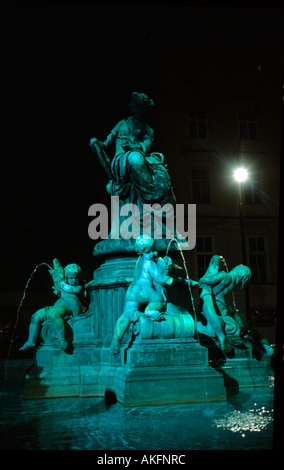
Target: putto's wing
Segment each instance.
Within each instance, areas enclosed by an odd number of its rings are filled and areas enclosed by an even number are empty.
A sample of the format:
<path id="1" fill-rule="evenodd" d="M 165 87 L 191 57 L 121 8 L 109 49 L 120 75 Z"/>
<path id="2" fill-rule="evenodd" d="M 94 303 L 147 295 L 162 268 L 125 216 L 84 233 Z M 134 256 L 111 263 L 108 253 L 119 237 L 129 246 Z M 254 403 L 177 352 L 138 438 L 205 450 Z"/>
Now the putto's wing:
<path id="1" fill-rule="evenodd" d="M 49 272 L 51 275 L 53 279 L 54 284 L 53 289 L 55 294 L 58 295 L 60 292 L 60 284 L 62 280 L 63 280 L 65 276 L 64 273 L 64 269 L 61 265 L 59 261 L 55 258 L 53 261 L 53 269 L 49 270 Z"/>

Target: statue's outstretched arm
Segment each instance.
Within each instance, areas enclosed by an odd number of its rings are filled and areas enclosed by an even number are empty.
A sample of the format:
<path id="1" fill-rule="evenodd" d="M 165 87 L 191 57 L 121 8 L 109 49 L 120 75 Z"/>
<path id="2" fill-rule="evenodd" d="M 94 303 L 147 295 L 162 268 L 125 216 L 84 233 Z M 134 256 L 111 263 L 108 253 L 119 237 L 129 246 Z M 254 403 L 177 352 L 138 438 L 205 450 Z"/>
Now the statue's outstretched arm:
<path id="1" fill-rule="evenodd" d="M 154 281 L 163 286 L 170 285 L 171 285 L 174 279 L 170 276 L 166 274 L 162 267 L 162 259 L 159 259 L 159 268 L 158 265 L 153 261 L 151 262 L 149 272 L 150 270 L 150 274 Z"/>
<path id="2" fill-rule="evenodd" d="M 206 285 L 215 285 L 223 281 L 224 280 L 224 276 L 227 274 L 221 271 L 213 275 L 205 275 L 201 278 L 199 280 L 199 285 L 205 284 Z"/>
<path id="3" fill-rule="evenodd" d="M 103 146 L 106 148 L 108 148 L 111 144 L 115 143 L 116 140 L 122 123 L 122 121 L 120 121 L 111 131 L 103 143 Z"/>
<path id="4" fill-rule="evenodd" d="M 89 147 L 90 147 L 92 151 L 96 152 L 100 162 L 107 174 L 108 178 L 112 178 L 113 176 L 111 170 L 111 159 L 106 151 L 110 145 L 114 143 L 117 137 L 121 123 L 119 122 L 109 134 L 104 142 L 99 141 L 98 139 L 94 137 L 90 139 Z"/>
<path id="5" fill-rule="evenodd" d="M 111 166 L 111 159 L 106 152 L 105 149 L 104 143 L 101 142 L 95 138 L 92 138 L 90 142 L 90 148 L 97 153 L 98 158 L 101 164 L 106 172 L 107 176 L 110 178 L 112 177 Z"/>
<path id="6" fill-rule="evenodd" d="M 150 127 L 149 130 L 145 135 L 144 138 L 141 143 L 142 150 L 146 153 L 150 152 L 151 148 L 154 138 L 154 132 Z"/>

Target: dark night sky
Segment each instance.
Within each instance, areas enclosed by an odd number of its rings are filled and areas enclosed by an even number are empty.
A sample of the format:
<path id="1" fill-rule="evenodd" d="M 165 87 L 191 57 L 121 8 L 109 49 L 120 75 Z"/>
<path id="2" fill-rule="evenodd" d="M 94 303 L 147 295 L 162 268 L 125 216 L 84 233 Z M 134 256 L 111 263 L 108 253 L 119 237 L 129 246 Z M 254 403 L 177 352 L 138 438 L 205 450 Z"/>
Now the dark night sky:
<path id="1" fill-rule="evenodd" d="M 85 2 L 11 2 L 1 12 L 2 75 L 1 99 L 4 116 L 2 147 L 2 173 L 6 184 L 1 189 L 3 219 L 6 229 L 2 245 L 4 264 L 8 263 L 8 273 L 12 272 L 11 265 L 16 262 L 20 286 L 37 263 L 51 260 L 56 256 L 66 263 L 81 260 L 88 270 L 92 268 L 91 252 L 93 243 L 88 237 L 87 230 L 89 220 L 87 214 L 89 206 L 96 202 L 107 202 L 104 192 L 106 178 L 103 170 L 90 153 L 87 143 L 93 135 L 103 140 L 116 122 L 127 115 L 129 98 L 132 91 L 144 91 L 155 97 L 157 93 L 155 73 L 163 74 L 162 69 L 153 73 L 153 51 L 160 42 L 185 40 L 197 44 L 235 44 L 283 45 L 283 9 L 250 7 L 236 8 L 190 6 L 186 4 L 150 4 L 138 5 L 131 3 L 117 4 Z M 18 221 L 21 216 L 22 199 L 33 200 L 33 216 L 37 223 L 37 228 L 26 231 Z M 10 276 L 4 275 L 1 288 L 9 290 Z M 52 200 L 52 221 L 48 219 L 46 208 Z"/>

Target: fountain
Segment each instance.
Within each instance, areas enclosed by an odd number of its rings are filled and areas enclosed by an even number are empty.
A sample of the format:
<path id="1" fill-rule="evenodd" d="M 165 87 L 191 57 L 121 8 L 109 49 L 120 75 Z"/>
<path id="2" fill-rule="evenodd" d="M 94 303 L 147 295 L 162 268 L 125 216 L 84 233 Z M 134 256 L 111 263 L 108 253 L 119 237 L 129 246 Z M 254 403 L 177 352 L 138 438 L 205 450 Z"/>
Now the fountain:
<path id="1" fill-rule="evenodd" d="M 236 286 L 250 280 L 249 267 L 239 266 L 230 271 L 220 271 L 221 256 L 214 256 L 206 273 L 198 282 L 190 279 L 182 249 L 186 242 L 176 231 L 169 238 L 164 217 L 156 217 L 162 236 L 154 239 L 152 222 L 145 228 L 143 216 L 143 206 L 171 204 L 173 220 L 175 219 L 175 198 L 163 155 L 149 152 L 154 133 L 144 120 L 144 111 L 153 105 L 152 100 L 142 93 L 133 93 L 130 106 L 133 116 L 118 123 L 103 143 L 92 137 L 90 148 L 98 157 L 108 176 L 107 191 L 110 196 L 119 198 L 120 207 L 134 205 L 139 209 L 135 222 L 140 236 L 130 238 L 121 210 L 119 221 L 113 221 L 109 237 L 95 244 L 93 252 L 95 267 L 92 280 L 84 283 L 82 273 L 77 270 L 76 280 L 71 280 L 70 266 L 63 268 L 56 259 L 51 273 L 54 283 L 54 291 L 59 298 L 53 306 L 43 308 L 37 327 L 43 340 L 34 354 L 34 364 L 26 376 L 23 394 L 25 399 L 56 397 L 105 397 L 105 401 L 118 401 L 126 406 L 221 401 L 226 400 L 229 387 L 269 386 L 267 367 L 253 356 L 251 340 L 236 309 L 230 310 L 224 298 Z M 193 300 L 192 289 L 201 289 L 202 308 L 198 313 Z M 176 264 L 178 257 L 182 257 L 183 269 Z M 115 148 L 114 157 L 109 157 L 113 144 Z M 28 340 L 26 347 L 32 346 L 34 342 Z M 89 301 L 85 308 L 86 293 Z"/>

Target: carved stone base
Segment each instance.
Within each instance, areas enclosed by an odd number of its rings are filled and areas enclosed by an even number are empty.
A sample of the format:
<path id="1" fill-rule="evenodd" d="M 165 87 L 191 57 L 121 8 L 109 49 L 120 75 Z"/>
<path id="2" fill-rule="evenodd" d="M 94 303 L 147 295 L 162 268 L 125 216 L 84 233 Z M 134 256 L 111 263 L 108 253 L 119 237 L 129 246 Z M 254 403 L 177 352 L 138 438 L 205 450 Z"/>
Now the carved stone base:
<path id="1" fill-rule="evenodd" d="M 194 339 L 180 340 L 168 340 L 160 341 L 142 339 L 124 351 L 124 364 L 116 374 L 114 382 L 108 384 L 110 390 L 116 394 L 118 400 L 125 405 L 182 403 L 206 401 L 218 401 L 226 399 L 226 390 L 221 376 L 208 365 L 208 354 L 206 348 L 202 347 Z M 101 369 L 101 375 L 105 375 L 105 370 Z"/>
<path id="2" fill-rule="evenodd" d="M 226 390 L 222 375 L 208 366 L 208 354 L 207 349 L 199 345 L 195 340 L 167 340 L 158 342 L 154 340 L 140 340 L 130 348 L 124 347 L 119 357 L 114 357 L 108 347 L 98 347 L 93 350 L 92 358 L 84 355 L 81 347 L 80 354 L 76 353 L 77 361 L 74 361 L 74 355 L 70 356 L 67 363 L 63 351 L 52 352 L 53 359 L 50 364 L 39 363 L 32 369 L 26 379 L 24 398 L 64 397 L 75 396 L 88 397 L 92 396 L 105 397 L 110 393 L 120 402 L 126 406 L 153 404 L 182 403 L 206 401 L 218 401 L 226 399 Z"/>
<path id="3" fill-rule="evenodd" d="M 75 344 L 72 353 L 68 354 L 57 347 L 45 345 L 37 352 L 34 366 L 26 377 L 23 397 L 26 399 L 75 396 L 86 397 L 106 397 L 110 392 L 120 402 L 126 406 L 135 405 L 216 401 L 225 400 L 228 395 L 236 392 L 239 388 L 248 387 L 269 386 L 268 368 L 264 364 L 243 351 L 231 359 L 219 357 L 212 360 L 212 350 L 210 346 L 201 346 L 194 338 L 156 340 L 135 338 L 131 345 L 124 343 L 119 357 L 114 357 L 111 353 L 110 348 L 98 341 L 91 344 Z"/>

